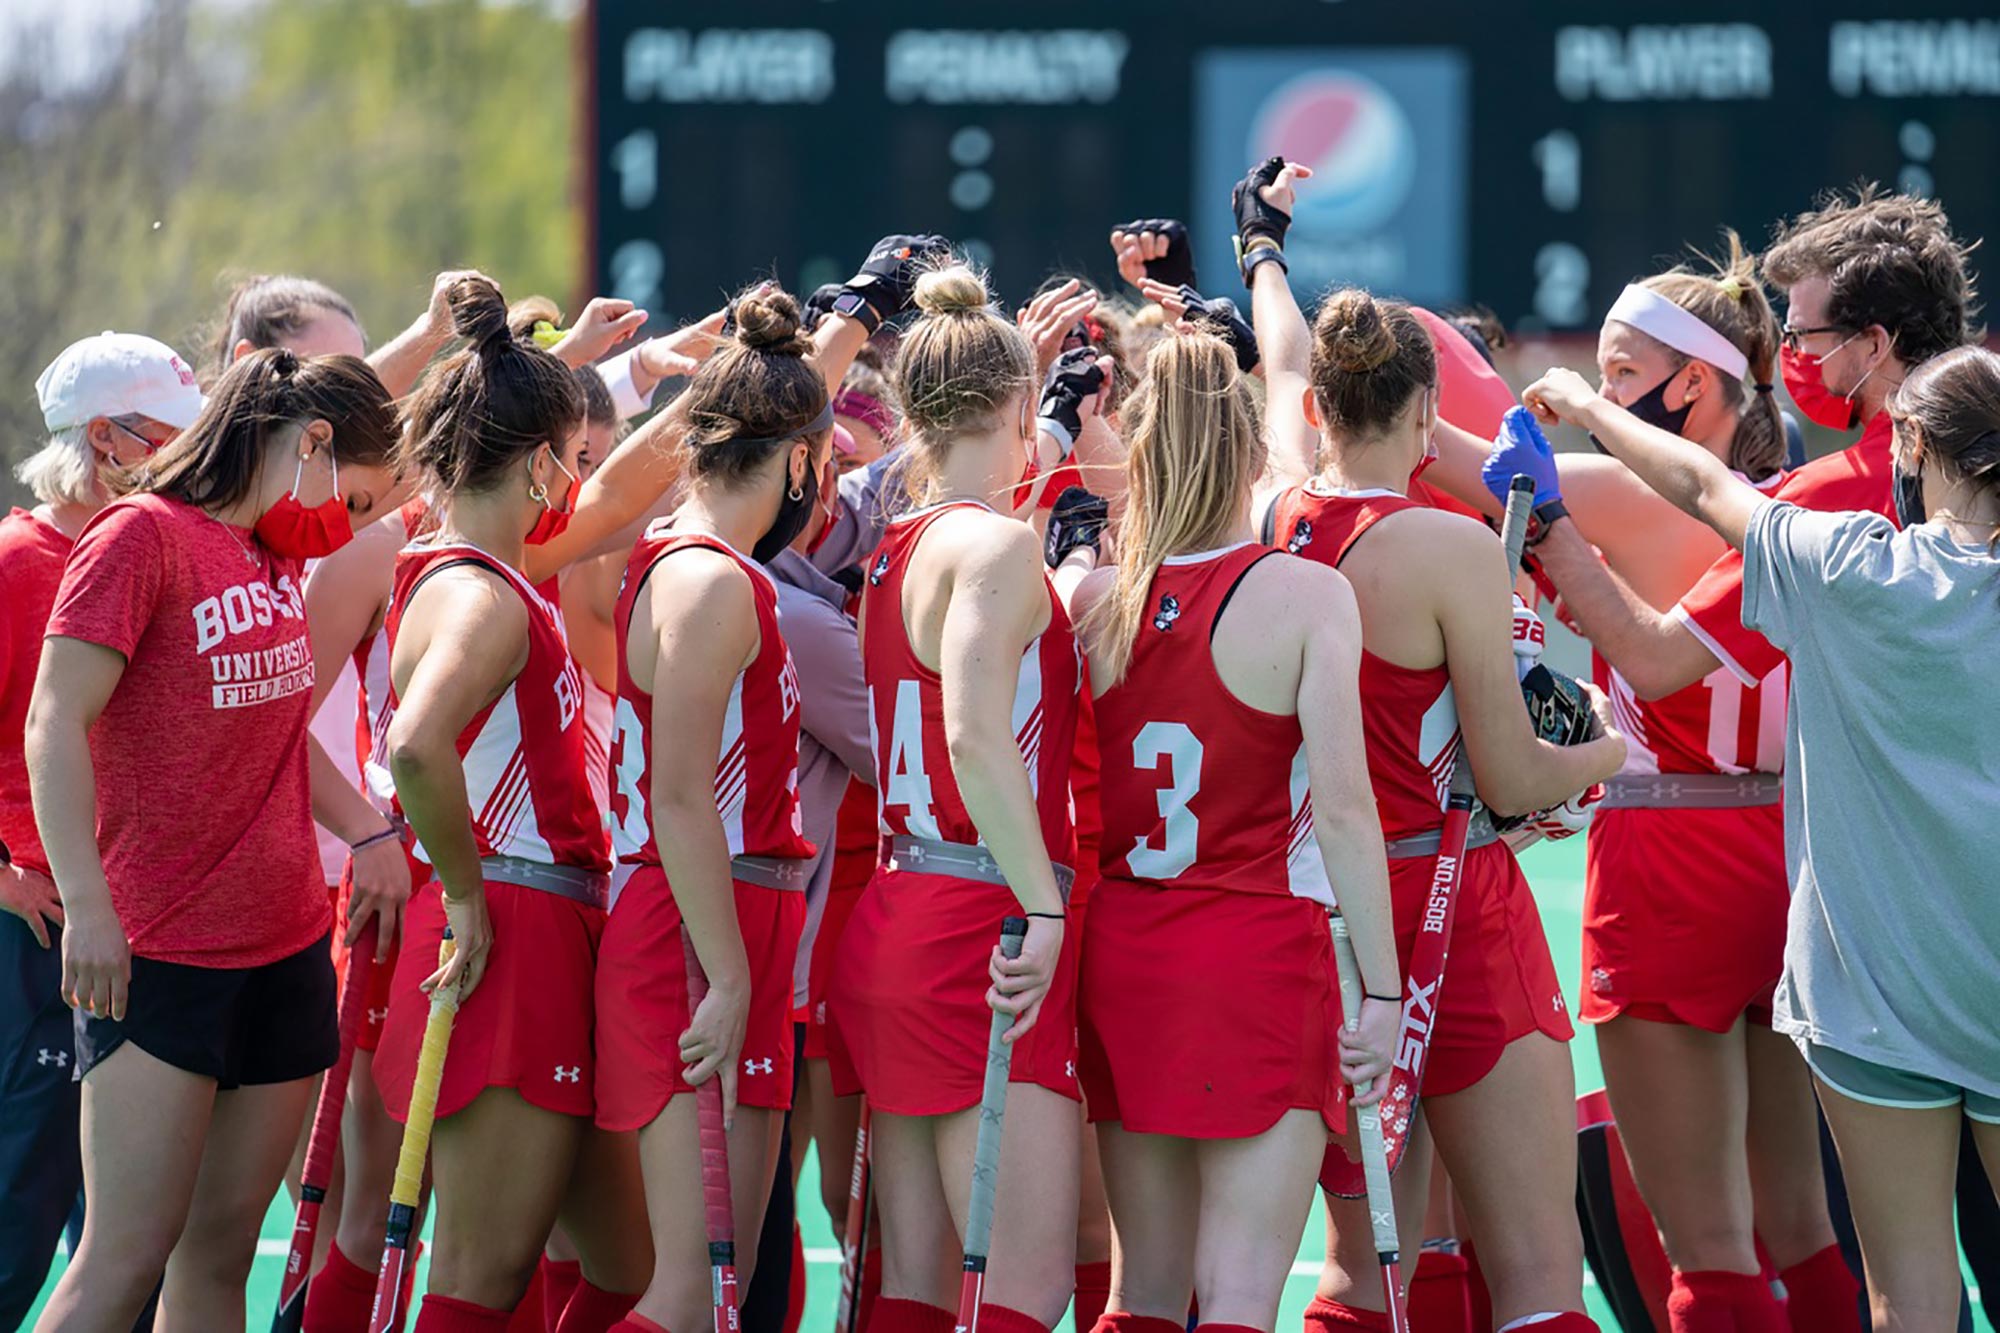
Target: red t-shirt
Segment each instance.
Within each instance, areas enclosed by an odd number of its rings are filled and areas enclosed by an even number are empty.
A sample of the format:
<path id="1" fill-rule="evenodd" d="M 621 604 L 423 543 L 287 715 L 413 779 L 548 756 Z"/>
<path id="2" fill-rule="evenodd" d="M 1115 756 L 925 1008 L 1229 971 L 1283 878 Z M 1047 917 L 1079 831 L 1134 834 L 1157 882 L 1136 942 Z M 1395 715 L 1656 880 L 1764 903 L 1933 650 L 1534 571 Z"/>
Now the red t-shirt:
<path id="1" fill-rule="evenodd" d="M 0 834 L 13 862 L 46 874 L 48 869 L 32 812 L 24 752 L 25 721 L 38 666 L 44 631 L 73 542 L 57 528 L 25 510 L 13 509 L 0 523 Z"/>
<path id="2" fill-rule="evenodd" d="M 1821 512 L 1876 512 L 1894 521 L 1891 454 L 1892 423 L 1886 410 L 1870 419 L 1856 443 L 1840 453 L 1819 458 L 1795 470 L 1773 494 L 1774 499 Z M 1742 553 L 1731 548 L 1718 558 L 1670 613 L 1700 639 L 1746 687 L 1754 687 L 1786 659 L 1784 654 L 1742 623 Z"/>
<path id="3" fill-rule="evenodd" d="M 314 673 L 301 589 L 302 561 L 272 555 L 247 529 L 230 527 L 187 504 L 142 494 L 112 503 L 86 526 L 67 565 L 47 633 L 108 646 L 128 659 L 126 668 L 90 736 L 98 806 L 98 842 L 113 901 L 136 956 L 219 969 L 255 967 L 299 953 L 330 929 L 330 914 L 310 813 L 307 727 Z"/>

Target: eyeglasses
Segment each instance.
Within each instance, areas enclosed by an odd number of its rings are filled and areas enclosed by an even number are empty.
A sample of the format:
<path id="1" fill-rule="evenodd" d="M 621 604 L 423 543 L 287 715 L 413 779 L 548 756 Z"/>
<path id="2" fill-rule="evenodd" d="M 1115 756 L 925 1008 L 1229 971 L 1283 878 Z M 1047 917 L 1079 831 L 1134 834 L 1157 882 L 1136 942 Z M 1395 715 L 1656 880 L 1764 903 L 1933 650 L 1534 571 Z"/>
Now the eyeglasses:
<path id="1" fill-rule="evenodd" d="M 1781 341 L 1786 348 L 1795 353 L 1801 352 L 1803 339 L 1816 334 L 1844 332 L 1843 326 L 1832 325 L 1808 327 L 1795 327 L 1788 324 L 1781 329 Z"/>
<path id="2" fill-rule="evenodd" d="M 152 438 L 122 421 L 115 418 L 107 418 L 111 424 L 144 446 L 149 455 L 173 441 L 180 432 L 170 429 L 158 438 Z"/>

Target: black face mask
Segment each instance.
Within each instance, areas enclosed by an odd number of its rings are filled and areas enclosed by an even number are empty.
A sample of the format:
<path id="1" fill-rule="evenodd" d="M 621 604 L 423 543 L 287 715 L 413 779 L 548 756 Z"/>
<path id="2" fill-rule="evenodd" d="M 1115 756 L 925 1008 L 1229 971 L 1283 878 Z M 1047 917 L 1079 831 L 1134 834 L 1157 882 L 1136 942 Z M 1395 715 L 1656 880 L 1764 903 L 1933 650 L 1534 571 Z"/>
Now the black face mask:
<path id="1" fill-rule="evenodd" d="M 1651 390 L 1627 406 L 1626 410 L 1638 420 L 1678 436 L 1692 411 L 1693 402 L 1688 402 L 1676 409 L 1667 409 L 1664 399 L 1667 386 L 1675 376 L 1671 374 Z M 1590 437 L 1591 445 L 1604 455 L 1609 453 L 1593 433 Z"/>
<path id="2" fill-rule="evenodd" d="M 768 563 L 789 546 L 806 527 L 818 498 L 819 469 L 812 466 L 808 455 L 805 476 L 797 491 L 798 499 L 789 488 L 782 497 L 773 525 L 753 547 L 752 558 L 761 563 Z"/>
<path id="3" fill-rule="evenodd" d="M 1907 529 L 1924 523 L 1927 519 L 1921 465 L 1914 472 L 1906 471 L 1900 461 L 1892 458 L 1892 498 L 1898 529 Z"/>

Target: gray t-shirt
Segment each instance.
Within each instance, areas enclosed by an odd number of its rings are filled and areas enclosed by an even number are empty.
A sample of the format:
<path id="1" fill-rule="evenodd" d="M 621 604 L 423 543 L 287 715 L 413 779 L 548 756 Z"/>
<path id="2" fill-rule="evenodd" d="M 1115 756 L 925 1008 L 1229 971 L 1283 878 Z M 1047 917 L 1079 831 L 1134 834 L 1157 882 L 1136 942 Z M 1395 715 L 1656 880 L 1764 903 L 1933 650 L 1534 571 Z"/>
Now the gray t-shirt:
<path id="1" fill-rule="evenodd" d="M 1784 971 L 1774 1004 L 1776 1029 L 1857 1057 L 2000 1096 L 2000 562 L 1982 545 L 1965 545 L 1930 524 L 1899 532 L 1877 513 L 1818 513 L 1774 500 L 1756 510 L 1745 538 L 1743 622 L 1786 651 L 1792 664 L 1785 795 L 1786 851 L 1792 886 Z"/>

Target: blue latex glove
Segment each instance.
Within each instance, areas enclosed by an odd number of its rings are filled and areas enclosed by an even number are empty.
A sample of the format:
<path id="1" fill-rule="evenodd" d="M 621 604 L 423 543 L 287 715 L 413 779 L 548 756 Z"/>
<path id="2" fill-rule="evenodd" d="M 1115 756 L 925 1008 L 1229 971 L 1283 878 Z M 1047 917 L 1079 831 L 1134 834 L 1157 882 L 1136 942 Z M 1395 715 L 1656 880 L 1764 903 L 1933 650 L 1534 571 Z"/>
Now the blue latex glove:
<path id="1" fill-rule="evenodd" d="M 1502 505 L 1506 504 L 1513 476 L 1524 473 L 1533 478 L 1536 486 L 1534 504 L 1537 509 L 1561 498 L 1560 485 L 1553 450 L 1532 414 L 1526 407 L 1515 406 L 1504 415 L 1499 432 L 1481 469 L 1482 481 Z"/>

